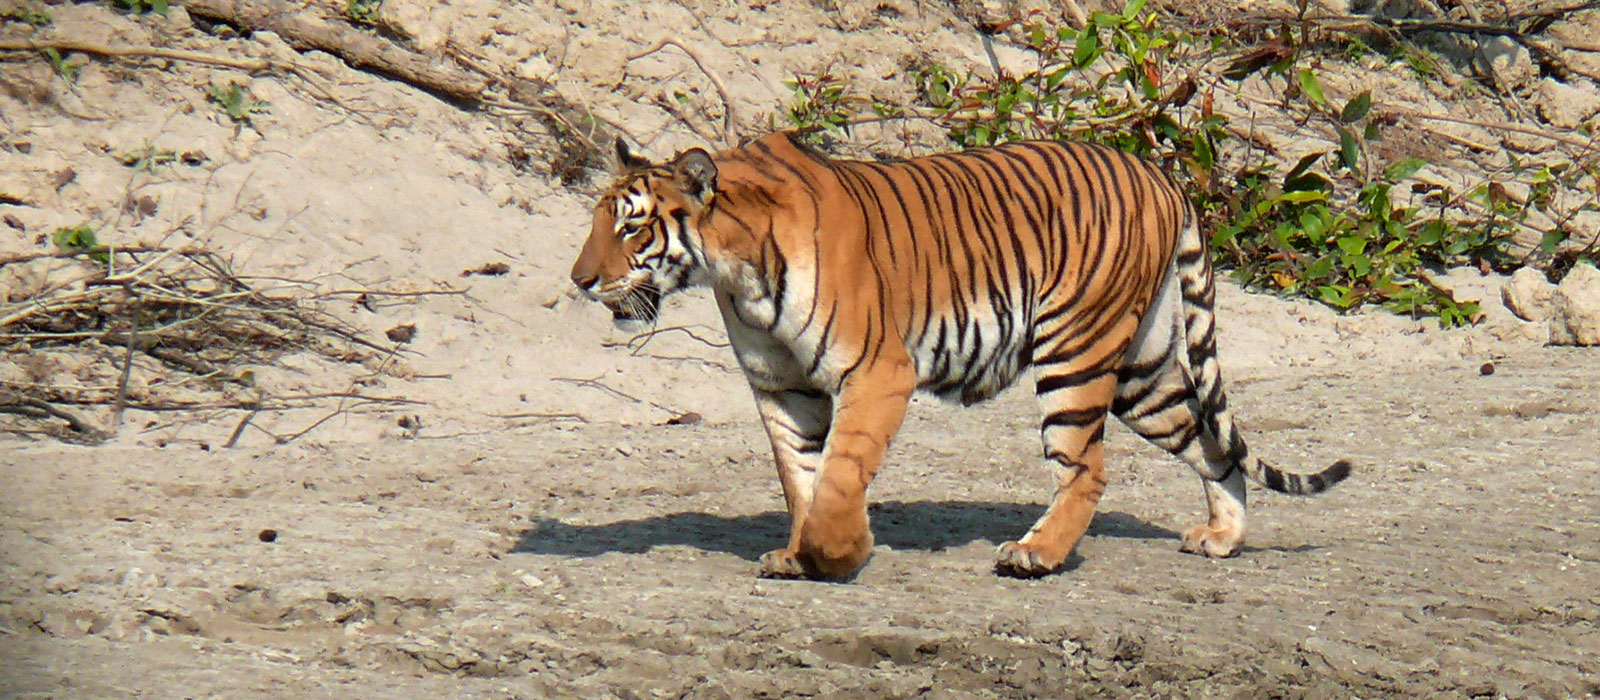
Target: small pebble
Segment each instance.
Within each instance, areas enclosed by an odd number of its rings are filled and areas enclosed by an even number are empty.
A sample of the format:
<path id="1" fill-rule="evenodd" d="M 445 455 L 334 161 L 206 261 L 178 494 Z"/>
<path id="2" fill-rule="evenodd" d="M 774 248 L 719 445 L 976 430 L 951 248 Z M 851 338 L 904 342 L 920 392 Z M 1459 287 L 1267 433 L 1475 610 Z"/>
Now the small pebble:
<path id="1" fill-rule="evenodd" d="M 268 528 L 261 530 L 258 534 L 258 539 L 262 542 L 269 543 L 274 542 L 277 538 L 278 534 L 275 529 Z"/>
<path id="2" fill-rule="evenodd" d="M 1495 366 L 1493 362 L 1484 362 L 1480 368 L 1480 375 L 1485 376 L 1492 375 L 1495 371 Z"/>

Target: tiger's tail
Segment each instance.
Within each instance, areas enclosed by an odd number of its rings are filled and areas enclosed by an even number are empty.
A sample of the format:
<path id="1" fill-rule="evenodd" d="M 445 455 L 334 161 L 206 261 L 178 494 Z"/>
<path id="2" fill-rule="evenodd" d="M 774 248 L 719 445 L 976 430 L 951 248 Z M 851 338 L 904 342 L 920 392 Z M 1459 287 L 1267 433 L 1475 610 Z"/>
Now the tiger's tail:
<path id="1" fill-rule="evenodd" d="M 1215 291 L 1209 245 L 1200 229 L 1196 212 L 1190 209 L 1187 224 L 1183 227 L 1174 264 L 1174 272 L 1181 284 L 1185 332 L 1189 364 L 1200 405 L 1208 460 L 1225 461 L 1232 468 L 1241 468 L 1248 478 L 1265 488 L 1285 494 L 1310 495 L 1322 492 L 1349 477 L 1353 464 L 1342 459 L 1319 471 L 1310 473 L 1287 472 L 1271 465 L 1251 454 L 1229 410 L 1217 357 L 1215 315 Z"/>

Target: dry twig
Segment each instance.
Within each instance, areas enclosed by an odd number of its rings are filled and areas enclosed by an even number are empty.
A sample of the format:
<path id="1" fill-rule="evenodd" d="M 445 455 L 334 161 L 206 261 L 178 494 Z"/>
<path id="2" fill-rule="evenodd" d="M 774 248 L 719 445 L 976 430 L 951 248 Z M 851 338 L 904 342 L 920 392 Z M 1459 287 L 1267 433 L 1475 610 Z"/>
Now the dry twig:
<path id="1" fill-rule="evenodd" d="M 724 106 L 723 123 L 723 137 L 727 146 L 732 147 L 737 145 L 737 134 L 734 102 L 727 88 L 721 79 L 707 68 L 701 57 L 694 51 L 675 39 L 667 38 L 660 40 L 650 47 L 627 57 L 628 63 L 657 52 L 668 46 L 674 46 L 687 55 L 696 66 L 714 86 Z"/>
<path id="2" fill-rule="evenodd" d="M 455 66 L 441 63 L 382 38 L 327 19 L 316 13 L 288 7 L 281 3 L 244 0 L 188 0 L 183 4 L 190 14 L 230 24 L 244 29 L 273 31 L 297 49 L 326 51 L 360 68 L 379 71 L 434 93 L 473 103 L 480 101 L 489 84 L 484 78 Z"/>

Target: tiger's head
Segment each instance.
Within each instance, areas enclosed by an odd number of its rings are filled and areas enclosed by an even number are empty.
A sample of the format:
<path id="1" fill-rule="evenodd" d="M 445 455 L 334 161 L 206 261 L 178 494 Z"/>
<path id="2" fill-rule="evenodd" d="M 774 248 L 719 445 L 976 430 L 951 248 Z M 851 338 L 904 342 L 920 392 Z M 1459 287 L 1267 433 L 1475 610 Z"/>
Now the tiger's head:
<path id="1" fill-rule="evenodd" d="M 669 163 L 657 164 L 632 154 L 620 137 L 616 143 L 621 175 L 595 206 L 591 231 L 570 274 L 582 294 L 607 306 L 617 323 L 655 322 L 663 295 L 709 282 L 709 273 L 696 225 L 712 205 L 716 194 L 717 168 L 708 152 L 698 148 L 685 151 Z"/>

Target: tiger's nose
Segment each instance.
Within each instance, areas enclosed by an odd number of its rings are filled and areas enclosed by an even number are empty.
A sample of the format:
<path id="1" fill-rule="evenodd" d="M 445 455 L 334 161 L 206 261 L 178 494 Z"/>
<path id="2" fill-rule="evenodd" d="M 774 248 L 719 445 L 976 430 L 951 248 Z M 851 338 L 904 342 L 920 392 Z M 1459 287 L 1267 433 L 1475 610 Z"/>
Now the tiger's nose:
<path id="1" fill-rule="evenodd" d="M 578 273 L 575 272 L 571 277 L 579 289 L 586 291 L 592 289 L 598 283 L 599 275 Z"/>

